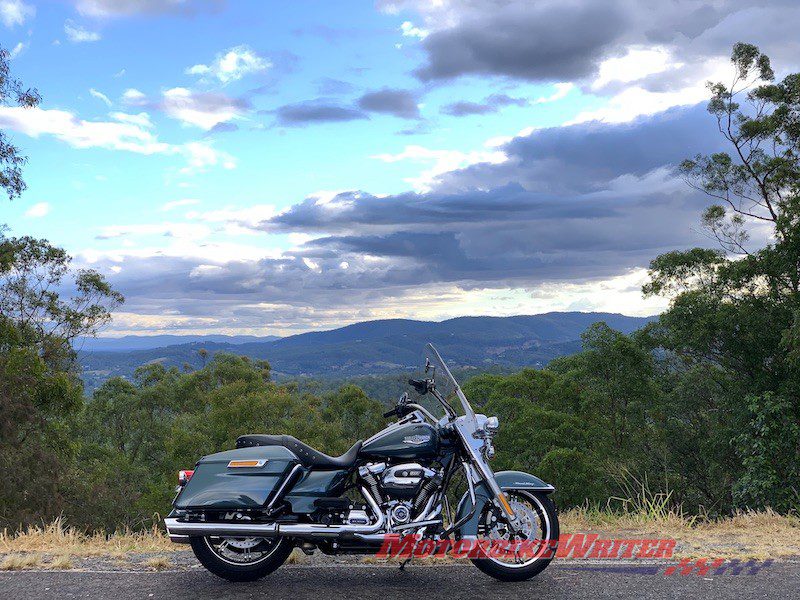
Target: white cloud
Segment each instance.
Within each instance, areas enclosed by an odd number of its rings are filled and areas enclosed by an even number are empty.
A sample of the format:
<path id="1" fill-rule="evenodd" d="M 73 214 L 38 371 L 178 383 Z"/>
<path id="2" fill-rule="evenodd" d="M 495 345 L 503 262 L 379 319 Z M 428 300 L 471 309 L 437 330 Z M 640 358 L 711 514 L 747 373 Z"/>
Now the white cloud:
<path id="1" fill-rule="evenodd" d="M 419 39 L 424 39 L 429 33 L 427 30 L 416 27 L 413 23 L 409 21 L 404 21 L 401 25 L 400 29 L 404 37 L 415 37 Z"/>
<path id="2" fill-rule="evenodd" d="M 17 25 L 21 25 L 30 17 L 35 16 L 35 7 L 26 4 L 20 0 L 0 0 L 0 19 L 6 27 L 12 27 Z"/>
<path id="3" fill-rule="evenodd" d="M 0 106 L 0 124 L 33 137 L 38 137 L 43 134 L 50 134 L 77 148 L 99 147 L 116 150 L 122 150 L 144 154 L 164 153 L 172 150 L 170 145 L 159 141 L 153 134 L 133 124 L 107 121 L 84 121 L 69 112 L 55 109 L 47 110 L 38 107 L 30 108 Z"/>
<path id="4" fill-rule="evenodd" d="M 137 106 L 142 105 L 146 103 L 147 99 L 145 94 L 139 90 L 134 88 L 127 88 L 123 93 L 122 98 L 123 102 L 129 105 Z"/>
<path id="5" fill-rule="evenodd" d="M 430 191 L 439 176 L 447 172 L 466 167 L 473 164 L 484 162 L 495 164 L 503 162 L 508 159 L 505 153 L 499 150 L 481 150 L 466 152 L 455 150 L 434 150 L 416 145 L 409 145 L 401 152 L 397 154 L 380 154 L 370 157 L 389 163 L 407 160 L 418 162 L 433 162 L 433 166 L 416 177 L 405 179 L 412 185 L 416 191 L 423 192 Z"/>
<path id="6" fill-rule="evenodd" d="M 217 55 L 211 64 L 197 64 L 186 69 L 187 74 L 200 76 L 205 79 L 210 78 L 215 78 L 223 84 L 238 80 L 251 73 L 264 71 L 272 66 L 270 62 L 260 56 L 246 45 L 240 45 L 229 49 Z"/>
<path id="7" fill-rule="evenodd" d="M 110 107 L 112 104 L 111 100 L 104 94 L 93 88 L 90 88 L 89 93 L 94 97 L 99 99 L 103 102 Z"/>
<path id="8" fill-rule="evenodd" d="M 18 42 L 14 47 L 9 53 L 9 58 L 13 59 L 20 55 L 24 51 L 28 48 L 29 44 L 22 42 Z"/>
<path id="9" fill-rule="evenodd" d="M 141 112 L 137 114 L 132 114 L 121 112 L 112 112 L 108 114 L 114 120 L 139 126 L 139 127 L 152 128 L 153 124 L 148 113 L 145 112 Z"/>
<path id="10" fill-rule="evenodd" d="M 210 94 L 196 93 L 186 88 L 177 87 L 165 91 L 163 95 L 162 108 L 166 114 L 181 121 L 185 124 L 192 125 L 208 130 L 220 123 L 224 123 L 237 117 L 245 110 L 244 104 L 235 100 L 219 94 Z"/>
<path id="11" fill-rule="evenodd" d="M 94 42 L 100 40 L 101 36 L 99 33 L 90 31 L 68 19 L 64 25 L 64 31 L 70 41 L 75 43 Z"/>
<path id="12" fill-rule="evenodd" d="M 115 78 L 119 78 L 125 75 L 127 69 L 123 68 L 117 72 L 112 76 Z"/>
<path id="13" fill-rule="evenodd" d="M 125 151 L 148 155 L 154 154 L 181 155 L 187 160 L 188 165 L 179 171 L 183 174 L 191 174 L 218 165 L 228 169 L 236 168 L 236 159 L 225 152 L 217 151 L 208 142 L 191 142 L 179 145 L 162 142 L 150 131 L 138 123 L 132 122 L 129 115 L 122 113 L 113 113 L 117 120 L 123 114 L 123 120 L 128 117 L 127 122 L 111 121 L 88 121 L 80 119 L 70 112 L 55 109 L 47 110 L 38 107 L 29 108 L 0 106 L 0 127 L 6 127 L 33 137 L 38 137 L 44 134 L 51 135 L 76 148 L 100 148 Z"/>
<path id="14" fill-rule="evenodd" d="M 567 96 L 571 90 L 575 87 L 573 83 L 567 82 L 560 83 L 556 83 L 552 86 L 557 90 L 549 96 L 542 96 L 536 99 L 531 103 L 535 104 L 540 104 L 554 102 Z"/>
<path id="15" fill-rule="evenodd" d="M 167 202 L 161 206 L 160 211 L 165 212 L 170 211 L 176 208 L 184 206 L 196 205 L 200 203 L 200 200 L 196 199 L 183 199 Z"/>
<path id="16" fill-rule="evenodd" d="M 41 202 L 33 205 L 24 213 L 25 216 L 31 218 L 40 218 L 46 216 L 50 211 L 50 207 L 49 203 L 45 202 Z"/>
<path id="17" fill-rule="evenodd" d="M 179 171 L 184 174 L 190 174 L 208 169 L 219 165 L 226 169 L 232 169 L 236 168 L 236 159 L 229 154 L 215 149 L 209 144 L 204 142 L 190 142 L 181 146 L 181 151 L 187 160 L 188 165 Z"/>
<path id="18" fill-rule="evenodd" d="M 258 227 L 261 223 L 275 216 L 277 213 L 275 206 L 268 204 L 257 204 L 245 208 L 227 207 L 211 211 L 200 212 L 196 211 L 191 211 L 185 215 L 187 218 L 212 223 L 221 223 L 237 225 L 250 229 Z"/>
<path id="19" fill-rule="evenodd" d="M 649 75 L 662 72 L 668 69 L 680 67 L 681 63 L 672 61 L 670 51 L 662 47 L 645 48 L 641 47 L 631 47 L 624 56 L 609 58 L 600 63 L 598 75 L 591 85 L 591 90 L 598 90 L 613 82 L 628 83 L 639 80 Z"/>

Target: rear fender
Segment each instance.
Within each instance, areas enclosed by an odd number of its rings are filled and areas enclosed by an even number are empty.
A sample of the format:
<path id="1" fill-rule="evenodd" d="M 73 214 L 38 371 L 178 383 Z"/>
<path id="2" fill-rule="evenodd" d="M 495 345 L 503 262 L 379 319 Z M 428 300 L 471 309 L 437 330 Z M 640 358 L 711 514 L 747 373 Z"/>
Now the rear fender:
<path id="1" fill-rule="evenodd" d="M 479 519 L 487 502 L 492 502 L 492 494 L 485 482 L 481 481 L 475 487 L 475 495 L 476 501 L 474 513 L 472 501 L 468 492 L 464 494 L 457 507 L 456 522 L 469 517 L 459 528 L 457 532 L 459 537 L 473 536 L 477 535 Z M 533 475 L 518 471 L 500 471 L 495 474 L 495 480 L 502 491 L 521 490 L 534 491 L 549 494 L 555 491 L 554 487 Z"/>

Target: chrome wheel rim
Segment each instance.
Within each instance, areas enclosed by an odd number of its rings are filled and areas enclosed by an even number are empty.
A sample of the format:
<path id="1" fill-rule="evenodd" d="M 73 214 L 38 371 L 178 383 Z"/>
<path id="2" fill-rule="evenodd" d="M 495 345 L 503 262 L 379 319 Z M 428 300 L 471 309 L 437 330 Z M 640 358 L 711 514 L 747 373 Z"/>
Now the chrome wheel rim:
<path id="1" fill-rule="evenodd" d="M 242 538 L 220 537 L 205 537 L 204 541 L 209 550 L 219 559 L 231 565 L 244 566 L 256 565 L 268 559 L 279 547 L 281 540 L 269 540 L 264 538 L 250 537 Z"/>
<path id="2" fill-rule="evenodd" d="M 518 532 L 512 533 L 503 519 L 498 508 L 488 502 L 479 522 L 478 538 L 488 540 L 494 544 L 498 542 L 509 543 L 515 551 L 499 556 L 489 553 L 485 558 L 501 566 L 509 568 L 521 568 L 531 565 L 545 556 L 550 540 L 551 524 L 546 510 L 541 501 L 534 495 L 521 490 L 506 492 L 509 502 L 522 525 Z M 528 541 L 538 542 L 527 546 L 519 543 Z"/>

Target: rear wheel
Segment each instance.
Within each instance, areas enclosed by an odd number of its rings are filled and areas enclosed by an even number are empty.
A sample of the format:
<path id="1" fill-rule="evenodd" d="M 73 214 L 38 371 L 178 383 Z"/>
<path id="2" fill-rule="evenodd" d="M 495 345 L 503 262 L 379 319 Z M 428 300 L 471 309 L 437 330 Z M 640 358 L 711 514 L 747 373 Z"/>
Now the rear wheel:
<path id="1" fill-rule="evenodd" d="M 268 539 L 251 537 L 247 538 L 213 537 L 190 537 L 190 542 L 195 555 L 204 567 L 212 573 L 227 580 L 237 582 L 253 581 L 268 575 L 283 564 L 293 549 L 293 545 L 285 538 Z"/>
<path id="2" fill-rule="evenodd" d="M 554 557 L 559 535 L 559 526 L 557 512 L 555 506 L 548 496 L 540 493 L 520 490 L 506 492 L 509 501 L 521 524 L 520 530 L 513 532 L 509 527 L 502 512 L 491 502 L 487 502 L 482 513 L 478 529 L 478 539 L 487 541 L 497 552 L 489 551 L 486 558 L 471 560 L 481 571 L 497 579 L 504 581 L 523 581 L 535 576 L 545 569 Z"/>

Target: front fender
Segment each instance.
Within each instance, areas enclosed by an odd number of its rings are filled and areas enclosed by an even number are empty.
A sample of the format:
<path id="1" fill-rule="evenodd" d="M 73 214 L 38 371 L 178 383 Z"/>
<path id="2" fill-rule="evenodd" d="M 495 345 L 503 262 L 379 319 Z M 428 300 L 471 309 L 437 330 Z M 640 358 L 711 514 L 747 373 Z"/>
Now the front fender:
<path id="1" fill-rule="evenodd" d="M 472 513 L 470 517 L 457 530 L 458 537 L 475 536 L 478 530 L 478 523 L 484 507 L 487 502 L 491 502 L 492 498 L 491 491 L 482 480 L 475 487 L 476 506 L 474 511 L 468 490 L 464 495 L 457 506 L 456 523 Z M 500 471 L 495 474 L 495 479 L 501 490 L 523 490 L 536 491 L 549 494 L 555 491 L 554 487 L 533 475 L 518 471 Z"/>

